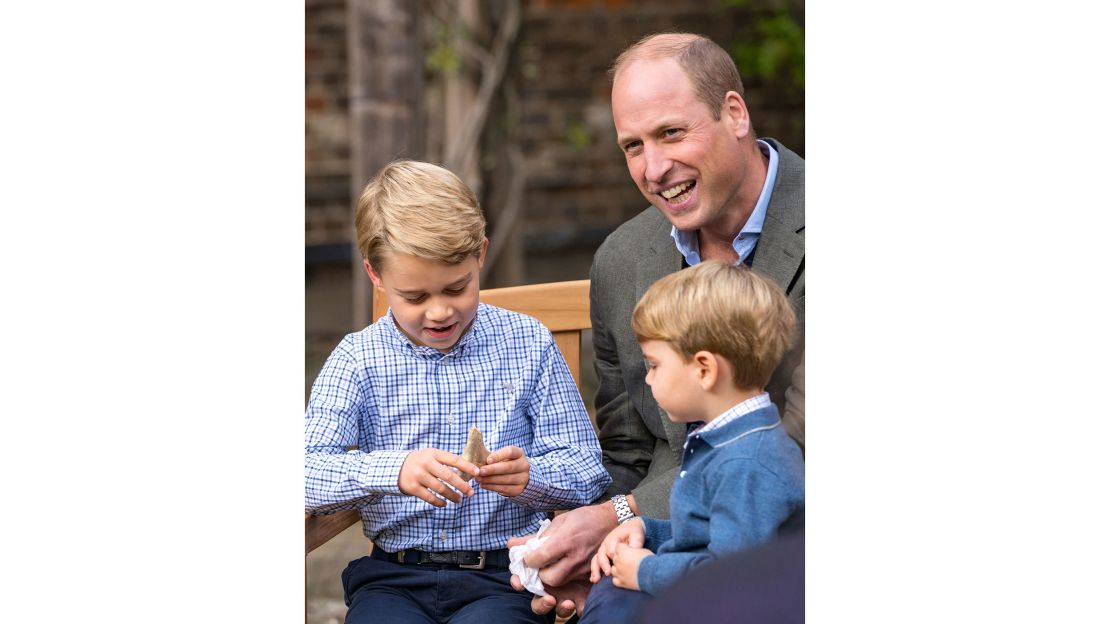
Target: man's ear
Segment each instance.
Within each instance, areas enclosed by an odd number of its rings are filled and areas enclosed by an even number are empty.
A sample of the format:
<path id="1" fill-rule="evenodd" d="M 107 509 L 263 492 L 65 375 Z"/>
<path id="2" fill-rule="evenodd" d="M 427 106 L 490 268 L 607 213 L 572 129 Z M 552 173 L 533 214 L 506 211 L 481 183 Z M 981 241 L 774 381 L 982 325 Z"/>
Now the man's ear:
<path id="1" fill-rule="evenodd" d="M 692 359 L 692 363 L 695 368 L 695 373 L 697 381 L 704 391 L 709 391 L 714 387 L 720 374 L 720 368 L 721 364 L 715 355 L 705 350 L 695 353 Z"/>
<path id="2" fill-rule="evenodd" d="M 742 139 L 748 135 L 750 131 L 750 119 L 746 105 L 742 97 L 735 91 L 726 92 L 724 104 L 722 108 L 722 116 L 728 120 L 730 128 L 738 139 Z"/>
<path id="3" fill-rule="evenodd" d="M 363 264 L 365 270 L 377 290 L 384 290 L 384 286 L 382 282 L 381 277 L 374 269 L 371 265 L 368 260 L 364 259 Z"/>

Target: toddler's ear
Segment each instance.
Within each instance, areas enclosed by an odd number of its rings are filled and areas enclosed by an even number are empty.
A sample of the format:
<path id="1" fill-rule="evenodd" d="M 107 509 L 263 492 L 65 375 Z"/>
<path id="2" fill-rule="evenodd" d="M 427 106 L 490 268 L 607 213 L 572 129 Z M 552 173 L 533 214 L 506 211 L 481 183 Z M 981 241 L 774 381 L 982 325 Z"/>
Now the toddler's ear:
<path id="1" fill-rule="evenodd" d="M 721 373 L 721 361 L 713 354 L 707 351 L 699 351 L 693 357 L 693 363 L 696 368 L 696 377 L 699 384 L 705 392 L 712 389 Z"/>

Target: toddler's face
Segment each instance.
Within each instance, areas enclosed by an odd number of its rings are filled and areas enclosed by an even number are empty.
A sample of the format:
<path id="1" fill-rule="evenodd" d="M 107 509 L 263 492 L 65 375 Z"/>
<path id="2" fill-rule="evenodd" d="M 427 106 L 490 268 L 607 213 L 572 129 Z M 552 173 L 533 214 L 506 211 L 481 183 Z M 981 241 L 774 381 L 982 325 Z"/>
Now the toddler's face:
<path id="1" fill-rule="evenodd" d="M 405 254 L 389 254 L 384 261 L 380 275 L 364 261 L 366 269 L 379 293 L 384 295 L 399 328 L 415 345 L 432 347 L 446 354 L 469 328 L 475 318 L 479 301 L 479 271 L 484 260 L 485 247 L 479 257 L 470 256 L 460 264 L 452 264 Z"/>
<path id="2" fill-rule="evenodd" d="M 640 343 L 647 369 L 645 381 L 650 386 L 655 400 L 673 422 L 693 422 L 703 420 L 702 405 L 702 389 L 698 382 L 697 369 L 695 362 L 688 362 L 666 342 L 653 340 Z"/>

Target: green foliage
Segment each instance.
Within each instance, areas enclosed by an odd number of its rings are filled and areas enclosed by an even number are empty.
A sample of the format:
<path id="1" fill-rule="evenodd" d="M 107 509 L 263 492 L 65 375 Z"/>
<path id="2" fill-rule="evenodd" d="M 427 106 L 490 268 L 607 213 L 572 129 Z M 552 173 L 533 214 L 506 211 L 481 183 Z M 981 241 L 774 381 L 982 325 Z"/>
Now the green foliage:
<path id="1" fill-rule="evenodd" d="M 804 27 L 781 0 L 761 3 L 768 6 L 756 7 L 751 0 L 724 0 L 724 5 L 733 8 L 746 8 L 753 14 L 751 31 L 740 36 L 730 45 L 729 50 L 742 75 L 770 81 L 779 80 L 786 81 L 796 88 L 804 89 L 805 77 L 805 50 Z"/>
<path id="2" fill-rule="evenodd" d="M 437 72 L 445 74 L 455 74 L 459 71 L 461 64 L 460 56 L 453 46 L 454 33 L 452 27 L 445 25 L 440 25 L 430 38 L 430 46 L 425 55 L 425 66 L 428 71 Z"/>
<path id="3" fill-rule="evenodd" d="M 580 121 L 569 121 L 567 128 L 567 141 L 576 149 L 581 150 L 590 146 L 591 142 L 591 138 L 588 130 L 584 123 Z"/>

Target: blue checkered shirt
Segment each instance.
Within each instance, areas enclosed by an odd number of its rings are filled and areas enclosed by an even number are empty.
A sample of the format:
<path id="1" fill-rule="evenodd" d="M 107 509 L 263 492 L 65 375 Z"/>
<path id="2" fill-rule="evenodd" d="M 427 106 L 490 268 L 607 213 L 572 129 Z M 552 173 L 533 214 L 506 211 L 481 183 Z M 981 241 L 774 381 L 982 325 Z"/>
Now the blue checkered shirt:
<path id="1" fill-rule="evenodd" d="M 431 551 L 502 549 L 508 538 L 536 531 L 546 511 L 584 506 L 600 496 L 612 480 L 602 465 L 600 445 L 572 377 L 550 332 L 533 318 L 481 303 L 472 326 L 449 353 L 415 345 L 396 328 L 391 312 L 364 330 L 346 336 L 326 361 L 313 386 L 305 416 L 305 505 L 311 514 L 358 508 L 366 535 L 386 551 L 414 548 Z M 475 495 L 439 509 L 416 497 L 402 495 L 398 486 L 399 470 L 410 451 L 430 447 L 462 455 L 471 425 L 479 428 L 490 451 L 513 445 L 523 449 L 530 463 L 530 480 L 522 493 L 511 499 L 475 486 Z"/>

